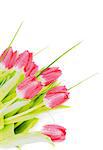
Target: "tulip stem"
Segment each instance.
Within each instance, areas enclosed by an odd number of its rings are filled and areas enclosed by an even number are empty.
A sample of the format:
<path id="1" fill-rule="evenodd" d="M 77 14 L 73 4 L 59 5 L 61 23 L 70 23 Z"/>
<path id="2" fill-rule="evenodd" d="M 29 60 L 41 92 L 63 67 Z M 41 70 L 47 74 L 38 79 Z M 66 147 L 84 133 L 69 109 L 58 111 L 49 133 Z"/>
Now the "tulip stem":
<path id="1" fill-rule="evenodd" d="M 11 41 L 8 47 L 8 50 L 10 48 L 16 37 L 20 30 L 22 26 L 23 22 L 22 21 L 18 28 Z"/>
<path id="2" fill-rule="evenodd" d="M 83 83 L 88 80 L 94 76 L 98 74 L 99 73 L 96 73 L 82 80 L 68 89 L 69 91 L 75 87 Z"/>
<path id="3" fill-rule="evenodd" d="M 82 43 L 80 42 L 78 42 L 78 43 L 74 45 L 74 46 L 67 50 L 58 57 L 45 68 L 39 73 L 37 77 L 44 71 L 52 65 L 66 54 L 70 51 L 74 49 L 79 45 Z"/>

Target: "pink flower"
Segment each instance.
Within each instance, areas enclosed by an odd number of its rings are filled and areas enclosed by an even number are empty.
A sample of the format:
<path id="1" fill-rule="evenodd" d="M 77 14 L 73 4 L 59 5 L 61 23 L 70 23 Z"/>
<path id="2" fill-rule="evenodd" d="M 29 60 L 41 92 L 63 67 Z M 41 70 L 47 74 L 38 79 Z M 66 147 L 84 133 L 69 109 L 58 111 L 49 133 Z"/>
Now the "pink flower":
<path id="1" fill-rule="evenodd" d="M 13 49 L 11 48 L 9 48 L 8 52 L 7 52 L 5 56 L 4 53 L 5 55 L 5 50 L 3 53 L 1 56 L 1 57 L 4 56 L 4 57 L 1 63 L 2 63 L 2 65 L 6 68 L 11 69 L 14 65 L 16 61 L 17 57 L 17 51 L 13 52 Z"/>
<path id="2" fill-rule="evenodd" d="M 53 108 L 58 106 L 66 101 L 67 101 L 68 97 L 69 99 L 69 95 L 68 91 L 65 86 L 59 86 L 52 89 L 53 90 L 48 91 L 44 99 L 44 102 L 47 107 Z"/>
<path id="3" fill-rule="evenodd" d="M 25 51 L 19 55 L 15 64 L 15 68 L 18 69 L 22 69 L 23 67 L 24 72 L 26 77 L 30 76 L 34 76 L 34 75 L 37 71 L 38 70 L 38 66 L 32 61 L 33 58 L 31 57 L 33 57 L 31 52 L 30 54 L 30 52 L 26 50 L 27 51 Z"/>
<path id="4" fill-rule="evenodd" d="M 46 85 L 50 84 L 50 83 L 54 82 L 59 78 L 61 74 L 61 70 L 56 67 L 51 67 L 53 68 L 48 68 L 44 71 L 43 72 L 41 75 L 42 81 L 43 84 Z"/>
<path id="5" fill-rule="evenodd" d="M 19 54 L 19 55 L 14 66 L 16 69 L 22 69 L 23 67 L 23 69 L 27 66 L 29 59 L 29 51 L 25 50 L 27 51 L 22 52 L 24 53 Z"/>
<path id="6" fill-rule="evenodd" d="M 29 76 L 34 76 L 34 75 L 38 70 L 38 66 L 33 62 L 32 61 L 32 53 L 29 53 L 29 59 L 27 64 L 24 69 L 24 70 L 26 77 Z"/>
<path id="7" fill-rule="evenodd" d="M 23 98 L 30 99 L 37 95 L 42 88 L 41 82 L 37 81 L 35 77 L 28 77 L 24 79 L 25 80 L 21 82 L 18 86 L 16 90 L 18 97 Z"/>
<path id="8" fill-rule="evenodd" d="M 12 68 L 14 65 L 16 61 L 17 57 L 17 51 L 15 51 L 12 55 L 11 59 L 8 65 L 8 69 Z"/>
<path id="9" fill-rule="evenodd" d="M 45 135 L 49 136 L 53 142 L 60 142 L 64 140 L 65 140 L 66 134 L 66 129 L 63 127 L 58 125 L 54 125 L 50 124 L 52 125 L 47 125 L 43 126 L 42 133 Z"/>

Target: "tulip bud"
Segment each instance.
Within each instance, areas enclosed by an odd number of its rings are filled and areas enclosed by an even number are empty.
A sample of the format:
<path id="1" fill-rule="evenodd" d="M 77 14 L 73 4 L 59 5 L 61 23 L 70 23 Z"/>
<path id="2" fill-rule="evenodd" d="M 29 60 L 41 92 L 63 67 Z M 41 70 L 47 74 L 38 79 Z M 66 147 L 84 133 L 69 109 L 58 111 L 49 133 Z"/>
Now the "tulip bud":
<path id="1" fill-rule="evenodd" d="M 56 67 L 51 67 L 53 68 L 48 68 L 44 71 L 42 73 L 40 76 L 42 80 L 43 85 L 47 85 L 54 82 L 59 78 L 61 74 L 61 70 L 60 70 Z"/>
<path id="2" fill-rule="evenodd" d="M 69 99 L 69 94 L 65 86 L 59 86 L 52 89 L 53 90 L 48 91 L 44 99 L 44 102 L 47 107 L 53 108 L 58 106 L 66 101 L 67 101 L 68 97 Z"/>
<path id="3" fill-rule="evenodd" d="M 22 69 L 23 67 L 23 70 L 28 63 L 29 57 L 29 52 L 27 51 L 22 52 L 24 53 L 19 54 L 19 55 L 14 66 L 16 70 L 17 69 L 18 71 L 18 69 Z"/>
<path id="4" fill-rule="evenodd" d="M 38 66 L 33 62 L 29 63 L 27 67 L 24 69 L 25 75 L 26 77 L 30 76 L 34 76 L 35 74 L 38 70 Z"/>
<path id="5" fill-rule="evenodd" d="M 33 75 L 34 77 L 34 75 L 37 71 L 38 70 L 38 66 L 33 62 L 32 61 L 33 57 L 32 59 L 33 56 L 31 55 L 33 54 L 28 51 L 24 51 L 23 53 L 19 55 L 15 64 L 15 68 L 18 69 L 22 69 L 22 67 L 25 74 L 26 78 L 27 77 L 31 75 Z"/>
<path id="6" fill-rule="evenodd" d="M 43 134 L 49 136 L 53 142 L 60 142 L 64 140 L 65 140 L 66 133 L 66 129 L 63 127 L 58 125 L 54 125 L 50 124 L 52 125 L 47 125 L 43 126 L 42 133 Z"/>
<path id="7" fill-rule="evenodd" d="M 12 55 L 11 59 L 8 65 L 8 69 L 11 69 L 14 65 L 16 61 L 17 57 L 17 51 L 15 51 Z"/>
<path id="8" fill-rule="evenodd" d="M 8 52 L 6 54 L 3 59 L 1 63 L 2 68 L 6 68 L 11 69 L 16 61 L 17 57 L 17 51 L 13 52 L 13 49 L 11 48 L 9 48 Z M 4 54 L 5 52 L 5 50 L 1 56 L 1 58 Z"/>
<path id="9" fill-rule="evenodd" d="M 21 82 L 18 86 L 16 90 L 17 94 L 19 98 L 23 98 L 30 99 L 37 95 L 42 88 L 41 82 L 37 81 L 35 77 L 28 77 L 24 79 L 25 80 Z"/>

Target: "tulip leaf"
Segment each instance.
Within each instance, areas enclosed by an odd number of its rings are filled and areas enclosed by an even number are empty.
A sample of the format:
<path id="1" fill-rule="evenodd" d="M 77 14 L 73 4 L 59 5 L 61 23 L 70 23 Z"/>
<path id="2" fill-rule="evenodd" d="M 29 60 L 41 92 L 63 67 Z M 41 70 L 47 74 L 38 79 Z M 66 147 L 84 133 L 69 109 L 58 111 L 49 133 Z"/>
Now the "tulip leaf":
<path id="1" fill-rule="evenodd" d="M 71 106 L 63 105 L 61 105 L 55 108 L 53 109 L 60 109 L 71 108 Z"/>
<path id="2" fill-rule="evenodd" d="M 23 73 L 22 72 L 18 72 L 14 75 L 16 76 L 14 76 L 10 79 L 1 87 L 0 88 L 0 101 L 4 100 L 3 99 L 13 88 L 14 87 L 16 86 L 23 75 Z M 5 89 L 6 89 L 6 90 L 5 91 Z"/>
<path id="3" fill-rule="evenodd" d="M 14 117 L 6 118 L 4 121 L 5 125 L 18 122 L 20 121 L 24 121 L 29 120 L 35 118 L 34 114 L 33 113 L 29 113 L 29 114 L 21 116 L 19 116 L 15 118 Z"/>
<path id="4" fill-rule="evenodd" d="M 27 144 L 39 142 L 48 142 L 50 144 L 54 145 L 54 144 L 49 137 L 44 135 L 39 132 L 34 132 L 30 133 L 22 133 L 14 135 L 4 140 L 0 141 L 0 147 L 5 148 L 10 148 L 18 146 L 23 146 L 21 145 Z"/>
<path id="5" fill-rule="evenodd" d="M 4 128 L 4 119 L 3 115 L 0 114 L 0 129 Z"/>
<path id="6" fill-rule="evenodd" d="M 28 101 L 26 101 L 22 100 L 24 101 L 19 101 L 14 103 L 5 109 L 4 109 L 3 113 L 4 115 L 11 112 L 21 108 L 22 107 L 28 104 Z"/>
<path id="7" fill-rule="evenodd" d="M 11 99 L 15 98 L 16 94 L 15 92 L 9 95 L 4 99 L 3 100 L 2 102 L 5 103 L 9 102 Z"/>
<path id="8" fill-rule="evenodd" d="M 2 113 L 0 113 L 0 129 L 4 128 L 4 115 L 3 117 Z M 0 110 L 1 110 L 3 106 L 4 106 L 2 102 L 0 102 Z"/>
<path id="9" fill-rule="evenodd" d="M 12 124 L 4 126 L 4 128 L 0 130 L 0 141 L 1 141 L 9 137 L 14 135 L 14 124 Z"/>
<path id="10" fill-rule="evenodd" d="M 30 129 L 34 127 L 34 125 L 36 125 L 39 120 L 38 118 L 33 118 L 33 119 L 28 120 L 22 123 L 20 122 L 17 123 L 16 126 L 18 126 L 15 130 L 15 132 L 17 135 L 18 133 L 28 132 L 30 128 Z M 18 123 L 21 123 L 20 125 Z M 19 125 L 19 126 L 18 126 Z"/>

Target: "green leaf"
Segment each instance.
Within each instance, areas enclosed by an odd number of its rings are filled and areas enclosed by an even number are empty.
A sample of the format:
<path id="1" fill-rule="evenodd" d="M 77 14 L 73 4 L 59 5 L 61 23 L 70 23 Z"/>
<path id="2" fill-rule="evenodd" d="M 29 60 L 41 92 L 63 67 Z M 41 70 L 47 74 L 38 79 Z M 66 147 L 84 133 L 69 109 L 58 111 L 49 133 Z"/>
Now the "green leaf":
<path id="1" fill-rule="evenodd" d="M 30 133 L 23 133 L 12 136 L 4 140 L 0 141 L 0 147 L 5 148 L 10 148 L 18 146 L 23 146 L 21 145 L 27 144 L 41 142 L 48 142 L 50 144 L 54 145 L 54 144 L 49 137 L 44 135 L 39 132 L 34 132 Z"/>
<path id="2" fill-rule="evenodd" d="M 1 112 L 5 115 L 11 112 L 21 108 L 22 107 L 28 104 L 28 101 L 24 100 L 23 101 L 19 101 L 14 103 L 8 107 L 7 107 Z"/>
<path id="3" fill-rule="evenodd" d="M 0 113 L 0 129 L 4 128 L 4 115 L 3 117 L 2 113 Z M 0 102 L 0 111 L 2 109 L 4 105 L 3 106 L 2 102 Z"/>
<path id="4" fill-rule="evenodd" d="M 9 124 L 11 125 L 7 125 L 2 129 L 0 131 L 0 141 L 1 141 L 9 137 L 14 135 L 14 124 Z"/>
<path id="5" fill-rule="evenodd" d="M 16 97 L 16 93 L 15 92 L 9 95 L 4 99 L 3 100 L 2 102 L 5 103 L 9 102 L 11 100 Z"/>
<path id="6" fill-rule="evenodd" d="M 4 119 L 3 115 L 0 114 L 0 129 L 3 129 L 4 127 Z"/>
<path id="7" fill-rule="evenodd" d="M 19 124 L 17 123 L 15 127 L 16 127 L 15 132 L 16 134 L 26 132 L 30 131 L 28 130 L 30 129 L 36 125 L 39 120 L 38 118 L 35 118 L 31 119 L 27 121 L 23 122 L 24 123 L 18 122 L 20 123 L 22 124 Z M 19 126 L 18 127 L 18 125 L 19 125 Z"/>
<path id="8" fill-rule="evenodd" d="M 15 86 L 19 81 L 23 74 L 22 72 L 18 72 L 14 75 L 16 76 L 14 76 L 3 85 L 0 89 L 0 101 L 4 100 L 3 99 L 10 91 L 11 90 L 12 90 L 14 86 L 15 88 Z"/>
<path id="9" fill-rule="evenodd" d="M 34 114 L 30 113 L 32 114 L 29 113 L 29 114 L 21 116 L 17 116 L 16 118 L 12 117 L 8 118 L 5 119 L 4 122 L 5 125 L 18 122 L 29 120 L 35 118 Z"/>
<path id="10" fill-rule="evenodd" d="M 61 105 L 53 109 L 66 109 L 64 108 L 68 109 L 66 108 L 71 108 L 71 106 L 63 105 Z"/>

